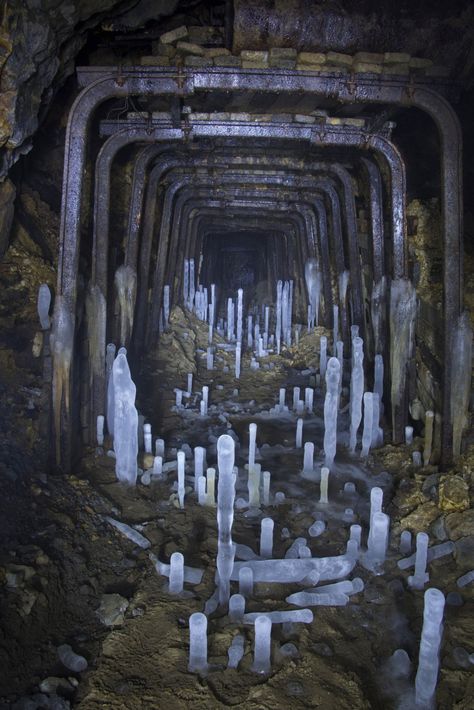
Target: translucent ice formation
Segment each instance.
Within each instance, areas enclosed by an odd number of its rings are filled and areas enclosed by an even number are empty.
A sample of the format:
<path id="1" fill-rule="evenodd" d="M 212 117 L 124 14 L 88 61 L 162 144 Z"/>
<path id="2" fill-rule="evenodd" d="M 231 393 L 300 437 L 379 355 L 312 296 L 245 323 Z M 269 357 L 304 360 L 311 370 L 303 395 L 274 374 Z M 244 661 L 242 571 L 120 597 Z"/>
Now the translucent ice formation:
<path id="1" fill-rule="evenodd" d="M 242 567 L 248 567 L 252 569 L 254 582 L 266 582 L 285 583 L 301 581 L 313 572 L 319 572 L 321 581 L 345 577 L 351 572 L 355 564 L 355 560 L 351 559 L 345 555 L 340 556 L 319 558 L 296 559 L 251 560 L 244 562 L 235 562 L 232 569 L 231 580 L 239 580 L 239 572 Z"/>
<path id="2" fill-rule="evenodd" d="M 430 458 L 431 458 L 433 438 L 434 418 L 434 411 L 428 410 L 425 414 L 425 427 L 424 438 L 423 461 L 425 466 L 429 465 Z"/>
<path id="3" fill-rule="evenodd" d="M 313 472 L 314 468 L 314 444 L 311 442 L 306 442 L 304 446 L 304 450 L 303 471 L 304 473 L 309 474 Z"/>
<path id="4" fill-rule="evenodd" d="M 217 562 L 219 593 L 219 602 L 221 606 L 227 604 L 230 593 L 230 579 L 234 562 L 234 547 L 231 536 L 234 513 L 235 485 L 235 477 L 233 473 L 235 454 L 235 444 L 231 436 L 222 434 L 217 443 L 217 449 L 219 476 L 217 507 L 218 545 Z"/>
<path id="5" fill-rule="evenodd" d="M 177 454 L 178 484 L 178 496 L 180 508 L 184 508 L 185 486 L 185 452 L 180 450 Z"/>
<path id="6" fill-rule="evenodd" d="M 240 622 L 243 620 L 245 609 L 245 597 L 239 593 L 240 594 L 233 594 L 229 599 L 229 619 L 233 622 Z"/>
<path id="7" fill-rule="evenodd" d="M 329 472 L 330 474 L 329 468 L 323 467 L 321 470 L 320 496 L 319 502 L 323 504 L 328 504 L 328 488 Z"/>
<path id="8" fill-rule="evenodd" d="M 49 314 L 50 307 L 51 303 L 51 293 L 49 288 L 47 284 L 44 283 L 40 285 L 38 290 L 37 309 L 41 327 L 44 331 L 50 328 L 51 320 Z"/>
<path id="9" fill-rule="evenodd" d="M 407 364 L 412 356 L 416 310 L 416 293 L 411 281 L 404 279 L 396 279 L 391 282 L 390 303 L 390 361 L 391 383 L 392 423 L 395 440 L 403 434 L 403 428 L 400 432 L 401 425 L 399 422 L 403 420 L 404 413 L 405 385 Z"/>
<path id="10" fill-rule="evenodd" d="M 106 515 L 105 520 L 110 524 L 118 530 L 135 544 L 144 549 L 148 549 L 151 545 L 150 541 L 133 528 L 130 526 L 120 521 L 118 521 Z"/>
<path id="11" fill-rule="evenodd" d="M 367 457 L 371 446 L 373 433 L 373 399 L 374 395 L 370 392 L 366 392 L 363 397 L 364 407 L 364 418 L 363 427 L 362 446 L 361 457 Z"/>
<path id="12" fill-rule="evenodd" d="M 137 476 L 138 434 L 138 414 L 135 404 L 136 388 L 133 382 L 125 353 L 119 352 L 114 362 L 112 375 L 114 391 L 114 449 L 116 456 L 116 474 L 118 480 L 129 485 L 135 485 Z"/>
<path id="13" fill-rule="evenodd" d="M 357 434 L 362 416 L 362 402 L 364 390 L 364 378 L 363 361 L 364 357 L 363 350 L 363 340 L 359 337 L 355 337 L 352 342 L 352 346 L 353 350 L 352 355 L 352 367 L 350 391 L 350 450 L 354 454 L 357 443 Z"/>
<path id="14" fill-rule="evenodd" d="M 60 645 L 57 650 L 59 659 L 64 666 L 69 670 L 76 673 L 82 672 L 86 670 L 88 665 L 87 661 L 84 657 L 77 654 L 73 651 L 71 646 L 67 644 Z"/>
<path id="15" fill-rule="evenodd" d="M 408 577 L 408 585 L 414 589 L 424 589 L 425 583 L 429 580 L 429 576 L 426 571 L 427 559 L 427 555 L 429 539 L 428 535 L 423 532 L 419 532 L 416 537 L 415 571 L 413 576 Z"/>
<path id="16" fill-rule="evenodd" d="M 238 577 L 239 583 L 239 593 L 247 598 L 251 597 L 253 593 L 253 572 L 251 568 L 246 566 L 240 568 Z"/>
<path id="17" fill-rule="evenodd" d="M 266 615 L 259 615 L 255 620 L 255 634 L 254 657 L 254 661 L 252 666 L 252 670 L 257 673 L 266 674 L 270 672 L 271 668 L 270 658 L 271 654 L 271 636 L 272 622 Z"/>
<path id="18" fill-rule="evenodd" d="M 364 558 L 364 565 L 369 569 L 378 570 L 385 560 L 386 552 L 388 544 L 388 537 L 390 520 L 388 515 L 381 512 L 376 512 L 373 516 L 368 542 L 368 547 L 367 552 Z"/>
<path id="19" fill-rule="evenodd" d="M 299 418 L 297 419 L 296 436 L 296 441 L 295 445 L 297 449 L 302 447 L 303 433 L 303 419 Z"/>
<path id="20" fill-rule="evenodd" d="M 336 452 L 337 436 L 337 423 L 339 394 L 340 364 L 337 358 L 331 357 L 327 365 L 326 378 L 326 392 L 324 404 L 324 440 L 325 466 L 330 470 L 333 464 Z"/>
<path id="21" fill-rule="evenodd" d="M 309 258 L 305 264 L 305 278 L 309 301 L 311 306 L 311 313 L 317 327 L 319 321 L 319 307 L 322 279 L 322 274 L 320 269 L 318 260 L 314 258 Z"/>
<path id="22" fill-rule="evenodd" d="M 312 623 L 314 616 L 312 611 L 308 609 L 300 609 L 296 610 L 275 611 L 269 612 L 253 612 L 244 614 L 243 619 L 244 624 L 254 624 L 259 617 L 263 615 L 270 619 L 272 623 Z"/>
<path id="23" fill-rule="evenodd" d="M 184 576 L 184 558 L 182 554 L 178 552 L 173 552 L 170 558 L 169 587 L 168 590 L 170 594 L 181 594 L 183 590 Z"/>
<path id="24" fill-rule="evenodd" d="M 129 266 L 122 265 L 117 270 L 115 274 L 115 285 L 120 313 L 120 345 L 127 346 L 132 333 L 137 285 L 137 276 L 135 271 Z"/>
<path id="25" fill-rule="evenodd" d="M 240 634 L 233 638 L 232 642 L 228 650 L 228 668 L 237 668 L 244 654 L 244 637 Z"/>
<path id="26" fill-rule="evenodd" d="M 97 417 L 96 428 L 97 442 L 98 446 L 103 446 L 104 440 L 104 416 L 102 415 L 98 415 Z"/>
<path id="27" fill-rule="evenodd" d="M 263 558 L 271 558 L 273 549 L 273 539 L 274 521 L 270 518 L 263 518 L 261 522 L 260 550 L 260 556 Z"/>
<path id="28" fill-rule="evenodd" d="M 472 370 L 472 329 L 468 312 L 463 312 L 460 317 L 454 329 L 451 353 L 451 360 L 452 382 L 450 404 L 453 429 L 453 455 L 456 457 L 460 455 L 462 434 L 467 422 L 467 414 L 469 401 Z"/>
<path id="29" fill-rule="evenodd" d="M 69 393 L 70 383 L 70 370 L 74 341 L 74 323 L 66 303 L 62 295 L 58 295 L 56 299 L 54 311 L 53 330 L 51 338 L 51 349 L 53 364 L 52 393 L 55 431 L 56 435 L 56 459 L 59 463 L 61 456 L 61 433 L 63 420 L 62 413 L 62 405 L 69 415 L 70 409 Z"/>
<path id="30" fill-rule="evenodd" d="M 297 592 L 286 597 L 287 603 L 293 604 L 299 606 L 345 606 L 349 601 L 348 595 L 343 593 L 314 593 L 303 591 L 301 592 Z"/>
<path id="31" fill-rule="evenodd" d="M 463 587 L 469 584 L 474 581 L 474 570 L 470 570 L 470 571 L 458 578 L 456 583 L 458 587 Z"/>
<path id="32" fill-rule="evenodd" d="M 208 670 L 207 655 L 207 617 L 202 613 L 198 612 L 191 615 L 189 620 L 190 638 L 190 646 L 188 670 L 191 672 L 204 673 Z"/>
<path id="33" fill-rule="evenodd" d="M 327 336 L 321 336 L 320 341 L 320 374 L 321 378 L 325 377 L 326 373 L 327 361 Z"/>
<path id="34" fill-rule="evenodd" d="M 424 603 L 423 624 L 420 644 L 418 668 L 415 680 L 415 696 L 416 706 L 428 709 L 432 707 L 436 687 L 439 665 L 439 653 L 443 630 L 443 616 L 445 601 L 443 593 L 434 587 L 426 590 L 424 597 Z"/>

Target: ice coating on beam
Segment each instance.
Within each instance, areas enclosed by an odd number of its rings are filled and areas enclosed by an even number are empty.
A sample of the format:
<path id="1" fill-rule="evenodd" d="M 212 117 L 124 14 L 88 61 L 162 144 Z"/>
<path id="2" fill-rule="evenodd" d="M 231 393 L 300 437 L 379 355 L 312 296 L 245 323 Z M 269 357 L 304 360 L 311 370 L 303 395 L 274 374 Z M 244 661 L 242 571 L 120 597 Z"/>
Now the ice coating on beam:
<path id="1" fill-rule="evenodd" d="M 350 558 L 345 555 L 331 557 L 303 559 L 250 560 L 243 562 L 234 562 L 230 579 L 236 582 L 239 578 L 239 572 L 242 567 L 248 567 L 252 569 L 254 582 L 270 582 L 281 583 L 298 582 L 314 572 L 319 573 L 321 581 L 341 578 L 347 576 L 355 566 L 356 560 Z"/>
<path id="2" fill-rule="evenodd" d="M 413 284 L 408 279 L 397 279 L 392 281 L 390 295 L 390 361 L 391 383 L 392 425 L 395 438 L 397 426 L 396 418 L 399 409 L 403 410 L 404 404 L 406 371 L 409 360 L 412 356 L 413 348 L 417 298 Z"/>
<path id="3" fill-rule="evenodd" d="M 114 362 L 112 376 L 113 380 L 115 409 L 114 416 L 114 449 L 116 456 L 116 474 L 118 480 L 129 485 L 135 485 L 138 471 L 137 461 L 138 451 L 138 414 L 135 404 L 136 388 L 133 382 L 125 353 L 119 352 Z"/>
<path id="4" fill-rule="evenodd" d="M 318 260 L 315 258 L 309 258 L 305 264 L 305 279 L 308 296 L 311 308 L 311 315 L 317 327 L 319 323 L 319 308 L 322 280 L 322 275 Z"/>
<path id="5" fill-rule="evenodd" d="M 128 345 L 133 329 L 133 323 L 137 286 L 137 275 L 133 268 L 129 266 L 122 265 L 116 271 L 114 280 L 120 312 L 120 344 L 126 346 Z"/>
<path id="6" fill-rule="evenodd" d="M 53 365 L 52 392 L 56 446 L 56 459 L 59 463 L 61 456 L 61 436 L 63 420 L 62 415 L 62 404 L 69 417 L 70 413 L 69 391 L 70 387 L 70 371 L 74 341 L 74 325 L 73 320 L 63 296 L 58 294 L 55 303 L 53 321 L 53 329 L 51 337 L 51 350 Z"/>
<path id="7" fill-rule="evenodd" d="M 47 284 L 44 283 L 39 286 L 37 302 L 37 310 L 42 330 L 49 330 L 51 323 L 49 313 L 51 302 L 51 292 Z"/>
<path id="8" fill-rule="evenodd" d="M 325 466 L 330 470 L 334 462 L 336 452 L 337 438 L 337 424 L 339 397 L 339 383 L 341 374 L 340 369 L 340 364 L 337 358 L 331 357 L 327 365 L 326 376 L 326 392 L 324 404 L 324 440 L 323 445 L 325 457 Z"/>
<path id="9" fill-rule="evenodd" d="M 364 358 L 363 347 L 363 340 L 359 337 L 355 337 L 352 341 L 352 366 L 350 390 L 350 440 L 349 445 L 351 453 L 354 453 L 357 445 L 357 433 L 362 417 L 362 403 L 364 391 L 364 377 L 363 362 Z"/>
<path id="10" fill-rule="evenodd" d="M 450 368 L 452 372 L 452 382 L 450 402 L 451 416 L 453 431 L 453 456 L 458 457 L 461 452 L 461 443 L 463 431 L 467 424 L 467 416 L 469 401 L 472 370 L 472 344 L 473 334 L 468 312 L 463 312 L 460 316 L 453 331 Z"/>

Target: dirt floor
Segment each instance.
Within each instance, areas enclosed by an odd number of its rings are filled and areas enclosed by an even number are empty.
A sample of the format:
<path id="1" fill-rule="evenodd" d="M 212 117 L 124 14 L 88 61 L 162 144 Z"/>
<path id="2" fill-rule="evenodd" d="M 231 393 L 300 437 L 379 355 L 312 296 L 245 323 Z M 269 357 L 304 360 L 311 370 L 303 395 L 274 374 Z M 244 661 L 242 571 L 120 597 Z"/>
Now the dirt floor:
<path id="1" fill-rule="evenodd" d="M 361 475 L 342 446 L 338 452 L 338 468 L 330 483 L 329 496 L 336 511 L 349 506 L 338 499 L 344 481 L 355 480 L 360 497 L 351 504 L 366 536 L 369 489 L 373 484 L 382 485 L 391 525 L 389 553 L 382 575 L 374 575 L 358 563 L 350 577 L 361 577 L 366 587 L 344 607 L 314 607 L 313 623 L 272 626 L 272 672 L 264 678 L 252 672 L 254 628 L 232 623 L 220 609 L 209 615 L 209 672 L 204 678 L 188 672 L 189 615 L 201 610 L 213 593 L 217 546 L 215 509 L 199 506 L 193 492 L 187 491 L 184 510 L 178 509 L 172 487 L 177 473 L 169 472 L 164 480 L 130 489 L 115 482 L 114 461 L 104 450 L 89 449 L 70 477 L 47 476 L 41 463 L 45 444 L 37 439 L 37 456 L 26 426 L 19 426 L 40 378 L 41 367 L 23 393 L 13 375 L 4 382 L 0 418 L 2 489 L 0 500 L 0 708 L 82 708 L 87 709 L 196 708 L 314 708 L 347 710 L 396 708 L 410 682 L 394 684 L 386 661 L 397 648 L 406 649 L 416 670 L 423 609 L 423 592 L 409 589 L 406 580 L 411 571 L 398 569 L 400 531 L 429 532 L 431 545 L 452 539 L 454 553 L 429 563 L 430 585 L 462 596 L 446 606 L 437 700 L 439 709 L 474 709 L 474 667 L 466 657 L 474 652 L 474 583 L 458 590 L 456 579 L 474 567 L 473 447 L 446 477 L 433 466 L 414 469 L 410 454 L 423 446 L 417 436 L 412 446 L 386 446 L 372 453 Z M 274 557 L 282 557 L 296 537 L 307 537 L 320 491 L 317 483 L 300 479 L 302 453 L 293 452 L 295 417 L 285 421 L 260 414 L 277 403 L 279 386 L 312 385 L 310 369 L 320 333 L 302 338 L 300 346 L 269 359 L 274 368 L 251 372 L 246 361 L 240 382 L 232 378 L 232 355 L 223 353 L 212 374 L 205 369 L 205 327 L 177 310 L 173 313 L 171 333 L 164 333 L 160 350 L 146 363 L 138 384 L 139 406 L 153 424 L 154 435 L 165 438 L 170 461 L 183 443 L 208 447 L 208 465 L 215 464 L 215 440 L 221 434 L 232 430 L 241 442 L 236 454 L 242 480 L 247 453 L 249 421 L 256 421 L 262 457 L 272 474 L 272 496 L 278 489 L 286 492 L 285 504 L 261 509 L 275 520 Z M 166 593 L 167 578 L 158 574 L 149 554 L 166 563 L 173 551 L 182 551 L 187 565 L 205 570 L 201 583 L 185 586 L 188 594 L 180 598 Z M 308 542 L 314 557 L 344 554 L 350 522 L 342 523 L 338 515 L 328 515 L 326 532 Z M 184 412 L 172 411 L 174 387 L 185 388 L 187 372 L 193 371 L 195 394 L 204 383 L 211 385 L 211 412 L 206 421 L 190 411 L 199 407 L 199 394 Z M 302 586 L 259 583 L 245 611 L 290 609 L 284 598 Z M 233 531 L 233 541 L 258 550 L 260 518 L 246 517 L 245 510 L 236 510 Z M 110 525 L 106 515 L 136 527 L 152 545 L 142 550 Z M 65 643 L 89 662 L 86 671 L 72 672 L 58 659 L 58 647 Z M 226 669 L 229 644 L 238 633 L 245 636 L 245 653 L 238 669 Z M 305 421 L 305 437 L 315 441 L 318 456 L 323 443 L 320 417 Z M 297 647 L 297 657 L 285 658 L 278 649 L 289 641 Z M 11 422 L 18 422 L 14 440 Z"/>

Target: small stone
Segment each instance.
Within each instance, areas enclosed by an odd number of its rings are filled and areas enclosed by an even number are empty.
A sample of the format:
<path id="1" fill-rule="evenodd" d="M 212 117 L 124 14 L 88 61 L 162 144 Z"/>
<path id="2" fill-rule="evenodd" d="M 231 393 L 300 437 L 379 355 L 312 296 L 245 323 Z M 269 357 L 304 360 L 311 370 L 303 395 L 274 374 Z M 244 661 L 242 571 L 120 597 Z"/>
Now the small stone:
<path id="1" fill-rule="evenodd" d="M 470 570 L 474 568 L 474 535 L 469 535 L 458 540 L 455 544 L 455 550 L 454 554 L 457 564 L 464 570 Z"/>
<path id="2" fill-rule="evenodd" d="M 219 55 L 213 59 L 214 66 L 229 67 L 241 67 L 241 61 L 240 57 L 231 55 L 230 56 L 224 55 Z"/>
<path id="3" fill-rule="evenodd" d="M 410 54 L 402 52 L 387 52 L 383 54 L 384 58 L 384 64 L 402 64 L 409 63 L 411 58 Z"/>
<path id="4" fill-rule="evenodd" d="M 355 61 L 352 67 L 354 72 L 359 73 L 365 73 L 382 74 L 382 65 L 373 63 L 359 61 Z"/>
<path id="5" fill-rule="evenodd" d="M 96 612 L 97 615 L 103 624 L 110 627 L 117 627 L 123 625 L 124 621 L 124 613 L 127 609 L 129 604 L 128 600 L 118 594 L 103 594 L 100 605 Z"/>
<path id="6" fill-rule="evenodd" d="M 378 53 L 366 52 L 358 52 L 354 55 L 353 59 L 354 63 L 357 62 L 367 63 L 374 64 L 381 64 L 384 60 L 384 54 Z"/>
<path id="7" fill-rule="evenodd" d="M 460 476 L 454 475 L 449 475 L 441 479 L 439 490 L 439 506 L 443 511 L 450 512 L 467 510 L 470 506 L 469 489 L 467 484 Z"/>
<path id="8" fill-rule="evenodd" d="M 443 516 L 441 516 L 432 523 L 431 528 L 431 532 L 437 540 L 441 541 L 445 541 L 448 537 L 446 531 L 445 522 Z"/>
<path id="9" fill-rule="evenodd" d="M 310 116 L 303 114 L 295 114 L 294 119 L 297 123 L 312 124 L 316 123 L 316 119 L 314 116 Z"/>
<path id="10" fill-rule="evenodd" d="M 418 69 L 422 70 L 427 69 L 433 66 L 433 60 L 417 57 L 412 57 L 409 61 L 409 65 L 411 69 Z"/>
<path id="11" fill-rule="evenodd" d="M 409 74 L 409 64 L 390 64 L 388 65 L 384 65 L 383 70 L 383 74 L 403 76 Z"/>
<path id="12" fill-rule="evenodd" d="M 323 65 L 326 61 L 326 54 L 322 53 L 308 52 L 300 52 L 297 56 L 298 65 L 299 64 Z M 352 64 L 352 57 L 351 62 Z"/>
<path id="13" fill-rule="evenodd" d="M 269 55 L 271 59 L 296 59 L 297 55 L 296 49 L 292 48 L 271 48 Z"/>
<path id="14" fill-rule="evenodd" d="M 208 58 L 193 55 L 189 55 L 184 58 L 184 62 L 185 66 L 190 67 L 194 67 L 199 68 L 204 67 L 208 67 L 213 65 L 213 60 Z"/>
<path id="15" fill-rule="evenodd" d="M 186 38 L 188 35 L 188 28 L 185 26 L 181 26 L 162 35 L 161 34 L 160 41 L 163 44 L 171 44 L 176 41 Z"/>
<path id="16" fill-rule="evenodd" d="M 210 48 L 204 48 L 204 55 L 209 58 L 213 58 L 221 56 L 231 56 L 231 52 L 227 49 L 222 47 L 214 47 Z"/>
<path id="17" fill-rule="evenodd" d="M 310 71 L 318 73 L 324 70 L 326 68 L 321 64 L 305 64 L 297 63 L 296 68 L 299 71 Z"/>
<path id="18" fill-rule="evenodd" d="M 41 692 L 50 695 L 57 694 L 64 695 L 67 697 L 74 693 L 75 689 L 69 680 L 65 678 L 50 676 L 42 681 L 39 686 Z"/>
<path id="19" fill-rule="evenodd" d="M 243 60 L 242 58 L 242 68 L 245 69 L 264 69 L 268 68 L 268 62 L 264 61 L 257 61 Z"/>
<path id="20" fill-rule="evenodd" d="M 178 41 L 176 47 L 177 51 L 184 54 L 189 54 L 199 56 L 204 56 L 205 52 L 203 48 L 199 45 L 188 42 L 182 41 Z"/>
<path id="21" fill-rule="evenodd" d="M 142 56 L 140 59 L 141 66 L 161 66 L 161 67 L 170 65 L 170 59 L 165 56 L 150 55 L 146 56 Z"/>
<path id="22" fill-rule="evenodd" d="M 175 56 L 176 52 L 175 47 L 169 44 L 164 44 L 158 41 L 152 43 L 152 53 L 161 56 L 171 58 Z"/>
<path id="23" fill-rule="evenodd" d="M 200 45 L 218 45 L 223 44 L 224 36 L 222 27 L 210 26 L 188 26 L 188 38 L 190 42 Z"/>
<path id="24" fill-rule="evenodd" d="M 445 528 L 449 539 L 456 541 L 456 540 L 474 533 L 474 507 L 463 512 L 457 512 L 447 515 L 445 519 Z"/>
<path id="25" fill-rule="evenodd" d="M 287 59 L 271 58 L 270 56 L 269 63 L 270 67 L 280 69 L 291 70 L 295 69 L 296 65 L 296 61 L 293 59 Z"/>
<path id="26" fill-rule="evenodd" d="M 268 63 L 268 52 L 266 51 L 242 50 L 240 55 L 243 62 L 244 61 L 263 63 Z"/>
<path id="27" fill-rule="evenodd" d="M 347 54 L 329 51 L 326 56 L 326 62 L 333 65 L 338 66 L 346 67 L 348 68 L 352 66 L 353 61 L 353 57 Z"/>

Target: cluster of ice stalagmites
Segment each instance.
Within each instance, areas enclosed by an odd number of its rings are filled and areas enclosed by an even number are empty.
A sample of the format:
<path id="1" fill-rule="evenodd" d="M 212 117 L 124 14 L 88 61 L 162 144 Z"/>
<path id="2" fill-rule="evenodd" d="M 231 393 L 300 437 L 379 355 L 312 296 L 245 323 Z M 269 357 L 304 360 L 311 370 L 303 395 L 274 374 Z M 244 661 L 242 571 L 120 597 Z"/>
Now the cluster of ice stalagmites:
<path id="1" fill-rule="evenodd" d="M 334 495 L 343 467 L 338 457 L 338 444 L 345 443 L 353 454 L 361 446 L 361 456 L 366 460 L 371 449 L 383 441 L 380 419 L 383 411 L 383 356 L 376 354 L 373 373 L 364 368 L 364 344 L 355 326 L 352 330 L 352 351 L 346 354 L 339 336 L 338 310 L 335 311 L 333 343 L 324 336 L 320 338 L 319 373 L 310 368 L 311 386 L 294 386 L 292 394 L 280 387 L 275 407 L 267 413 L 291 424 L 304 486 L 312 485 L 315 512 L 305 538 L 293 539 L 285 554 L 279 557 L 274 512 L 284 502 L 293 511 L 300 510 L 292 484 L 275 493 L 270 471 L 264 471 L 257 447 L 257 423 L 250 423 L 248 462 L 245 471 L 236 468 L 234 437 L 222 435 L 217 442 L 217 467 L 208 466 L 206 459 L 214 455 L 214 448 L 195 447 L 193 468 L 185 449 L 173 453 L 174 461 L 166 461 L 163 441 L 156 445 L 153 469 L 143 474 L 141 481 L 148 486 L 155 476 L 166 482 L 168 473 L 173 471 L 174 504 L 183 510 L 197 503 L 216 510 L 217 526 L 216 589 L 202 611 L 191 616 L 189 671 L 203 673 L 213 669 L 208 660 L 207 633 L 212 627 L 212 613 L 220 607 L 219 614 L 226 610 L 229 625 L 254 625 L 255 648 L 252 670 L 266 675 L 272 669 L 272 626 L 281 623 L 313 623 L 313 613 L 309 607 L 347 606 L 364 590 L 364 582 L 354 574 L 357 565 L 365 568 L 364 575 L 385 573 L 389 553 L 390 519 L 383 509 L 382 489 L 371 486 L 368 530 L 364 530 L 359 485 L 350 480 Z M 125 468 L 120 480 L 132 482 L 137 475 L 137 446 L 133 436 L 135 391 L 123 348 L 116 357 L 109 356 L 109 431 L 113 435 L 118 475 L 120 461 Z M 216 302 L 213 288 L 209 304 L 202 288 L 191 289 L 189 277 L 192 268 L 188 265 L 187 301 L 201 318 L 208 321 L 211 342 L 214 323 L 235 348 L 235 377 L 243 373 L 242 349 L 244 337 L 243 292 L 239 290 L 236 302 L 227 302 L 227 322 L 217 323 L 211 305 Z M 286 341 L 291 339 L 291 284 L 278 283 L 274 340 L 269 335 L 271 320 L 269 306 L 262 310 L 258 321 L 247 326 L 247 343 L 253 343 L 259 356 Z M 425 588 L 430 560 L 453 551 L 450 544 L 428 547 L 428 536 L 418 535 L 416 552 L 411 555 L 411 537 L 404 531 L 399 552 L 409 556 L 399 561 L 400 570 L 414 565 L 414 574 L 406 581 L 413 594 Z M 149 555 L 159 573 L 169 578 L 165 590 L 172 595 L 190 594 L 184 586 L 200 583 L 204 571 L 186 566 L 183 552 L 175 551 L 168 565 Z M 219 418 L 227 424 L 227 413 L 216 405 L 211 381 L 202 387 L 202 398 L 196 393 L 192 399 L 192 375 L 185 388 L 176 391 L 175 411 L 184 416 L 198 403 L 200 414 L 211 422 Z M 281 594 L 282 609 L 245 611 L 250 597 L 255 608 L 259 585 L 295 585 L 295 589 Z M 330 539 L 333 521 L 351 528 L 345 551 L 337 555 L 317 557 L 313 551 L 320 538 Z M 232 541 L 234 514 L 260 521 L 260 544 L 252 547 Z M 307 441 L 310 424 L 319 414 L 324 416 L 323 450 L 316 449 L 314 441 Z M 246 637 L 236 636 L 228 651 L 230 668 L 237 668 L 243 657 Z M 432 442 L 432 413 L 426 412 L 425 461 L 429 461 Z M 139 535 L 118 526 L 118 521 L 107 519 L 109 523 L 140 546 Z M 145 452 L 152 452 L 151 429 L 144 425 Z M 350 384 L 349 423 L 342 415 L 348 393 L 344 383 Z M 119 432 L 126 432 L 127 446 L 120 452 Z M 217 366 L 208 350 L 207 368 Z M 125 401 L 129 406 L 125 416 L 118 416 Z M 420 678 L 427 673 L 422 663 L 420 651 Z M 365 382 L 373 382 L 373 392 L 366 391 Z M 290 538 L 292 533 L 283 528 L 281 537 Z M 190 475 L 194 485 L 188 488 Z M 313 277 L 308 269 L 309 284 Z"/>

